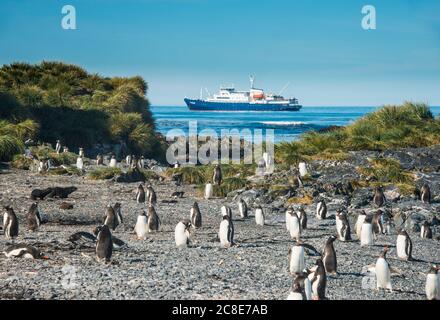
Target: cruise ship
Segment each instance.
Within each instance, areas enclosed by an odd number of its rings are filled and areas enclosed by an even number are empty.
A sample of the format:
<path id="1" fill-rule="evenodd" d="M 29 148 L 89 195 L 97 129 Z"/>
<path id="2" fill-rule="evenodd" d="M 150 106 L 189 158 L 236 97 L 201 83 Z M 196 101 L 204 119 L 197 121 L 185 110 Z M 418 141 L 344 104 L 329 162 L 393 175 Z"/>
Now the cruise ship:
<path id="1" fill-rule="evenodd" d="M 202 98 L 202 91 L 199 99 L 193 99 L 185 98 L 184 101 L 190 110 L 205 111 L 299 111 L 302 107 L 296 98 L 285 99 L 281 94 L 267 94 L 261 89 L 254 88 L 254 78 L 250 76 L 251 87 L 249 91 L 238 91 L 232 86 L 221 86 L 218 94 L 215 94 L 205 99 Z"/>

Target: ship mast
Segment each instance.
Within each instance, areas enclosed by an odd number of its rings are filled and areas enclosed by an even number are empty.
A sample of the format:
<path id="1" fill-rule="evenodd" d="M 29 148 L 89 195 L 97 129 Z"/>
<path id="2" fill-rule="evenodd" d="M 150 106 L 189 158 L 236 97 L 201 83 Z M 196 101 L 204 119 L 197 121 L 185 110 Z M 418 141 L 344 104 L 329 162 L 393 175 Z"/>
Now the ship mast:
<path id="1" fill-rule="evenodd" d="M 249 78 L 250 80 L 250 85 L 251 89 L 254 89 L 254 76 L 252 75 L 251 74 Z"/>

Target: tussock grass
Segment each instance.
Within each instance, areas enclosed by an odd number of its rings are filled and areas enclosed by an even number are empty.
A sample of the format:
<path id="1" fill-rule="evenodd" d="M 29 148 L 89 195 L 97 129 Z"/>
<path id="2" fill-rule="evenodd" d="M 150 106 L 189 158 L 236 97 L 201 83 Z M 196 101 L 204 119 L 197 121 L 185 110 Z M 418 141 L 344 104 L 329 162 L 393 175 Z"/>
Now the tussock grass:
<path id="1" fill-rule="evenodd" d="M 117 168 L 114 168 L 107 167 L 103 168 L 99 168 L 92 171 L 88 173 L 88 177 L 92 180 L 105 180 L 110 179 L 122 173 L 121 169 Z"/>

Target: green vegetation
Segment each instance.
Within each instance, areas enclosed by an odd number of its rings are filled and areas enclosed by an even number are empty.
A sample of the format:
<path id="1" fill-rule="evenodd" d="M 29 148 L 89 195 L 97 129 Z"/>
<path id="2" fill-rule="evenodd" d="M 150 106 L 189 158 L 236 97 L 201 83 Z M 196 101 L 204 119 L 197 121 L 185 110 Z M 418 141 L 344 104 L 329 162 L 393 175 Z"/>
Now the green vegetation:
<path id="1" fill-rule="evenodd" d="M 94 170 L 90 172 L 89 173 L 88 175 L 91 180 L 104 180 L 111 179 L 116 176 L 121 174 L 122 173 L 121 169 L 117 168 L 105 167 L 101 168 L 99 168 Z"/>
<path id="2" fill-rule="evenodd" d="M 147 84 L 141 77 L 121 78 L 105 78 L 95 74 L 90 74 L 80 67 L 59 62 L 43 62 L 39 64 L 14 63 L 0 67 L 0 160 L 11 160 L 14 154 L 22 152 L 24 139 L 32 138 L 53 144 L 59 139 L 73 151 L 79 147 L 89 148 L 98 143 L 117 144 L 124 145 L 129 153 L 142 154 L 147 157 L 162 160 L 164 155 L 164 146 L 163 139 L 155 133 L 155 127 L 146 96 Z"/>
<path id="3" fill-rule="evenodd" d="M 79 176 L 83 174 L 82 173 L 78 168 L 71 166 L 67 166 L 65 167 L 60 167 L 52 169 L 47 172 L 50 175 L 75 175 Z"/>
<path id="4" fill-rule="evenodd" d="M 427 105 L 407 102 L 400 106 L 385 106 L 375 112 L 366 115 L 352 124 L 345 127 L 339 127 L 323 132 L 309 132 L 304 134 L 299 141 L 288 143 L 282 143 L 275 146 L 276 162 L 283 164 L 291 164 L 296 165 L 299 161 L 312 159 L 345 160 L 349 158 L 348 151 L 369 150 L 381 151 L 386 149 L 412 147 L 424 147 L 438 144 L 440 140 L 440 119 L 434 118 Z"/>

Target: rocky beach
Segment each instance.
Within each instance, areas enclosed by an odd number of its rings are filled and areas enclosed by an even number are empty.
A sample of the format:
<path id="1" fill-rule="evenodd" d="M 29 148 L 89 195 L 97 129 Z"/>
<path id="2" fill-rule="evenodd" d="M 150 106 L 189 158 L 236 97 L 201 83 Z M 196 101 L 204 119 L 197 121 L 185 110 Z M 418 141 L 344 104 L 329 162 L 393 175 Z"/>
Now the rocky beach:
<path id="1" fill-rule="evenodd" d="M 290 205 L 295 208 L 303 205 L 308 217 L 308 227 L 301 235 L 303 241 L 321 251 L 328 236 L 336 235 L 335 211 L 342 208 L 348 211 L 353 240 L 346 242 L 336 240 L 335 245 L 338 264 L 338 275 L 327 275 L 326 297 L 331 300 L 344 299 L 416 300 L 425 298 L 426 274 L 432 264 L 440 263 L 440 146 L 428 148 L 404 149 L 397 151 L 361 151 L 349 153 L 349 158 L 342 160 L 317 160 L 308 162 L 308 175 L 303 180 L 303 186 L 288 182 L 298 174 L 296 167 L 276 169 L 272 175 L 246 177 L 250 184 L 245 188 L 233 191 L 223 198 L 204 199 L 195 185 L 185 183 L 179 187 L 168 177 L 150 181 L 158 196 L 156 211 L 162 223 L 160 231 L 149 234 L 146 240 L 137 240 L 133 230 L 138 214 L 147 207 L 143 204 L 137 204 L 135 196 L 139 182 L 122 183 L 120 179 L 92 180 L 86 175 L 50 175 L 17 169 L 4 165 L 0 173 L 0 201 L 2 205 L 11 205 L 18 217 L 20 226 L 19 235 L 13 242 L 0 235 L 1 252 L 13 243 L 26 243 L 43 251 L 50 260 L 37 260 L 0 256 L 0 282 L 2 299 L 266 299 L 287 299 L 292 283 L 288 268 L 288 250 L 293 244 L 285 225 L 285 210 Z M 373 187 L 357 182 L 374 180 L 366 169 L 371 165 L 371 159 L 393 159 L 414 176 L 416 190 L 426 183 L 430 185 L 433 197 L 431 203 L 422 203 L 416 192 L 404 192 L 392 185 L 385 185 L 386 205 L 382 208 L 391 215 L 393 221 L 390 234 L 378 236 L 373 246 L 361 246 L 354 232 L 354 224 L 360 211 L 374 212 L 378 209 L 372 203 Z M 121 202 L 124 222 L 111 234 L 126 243 L 115 251 L 108 265 L 95 261 L 95 243 L 75 244 L 67 240 L 69 236 L 80 231 L 90 232 L 104 220 L 106 205 Z M 39 208 L 45 222 L 35 233 L 27 230 L 25 216 L 33 201 L 30 196 L 32 190 L 56 186 L 74 186 L 79 188 L 66 199 L 47 198 L 39 202 Z M 188 217 L 194 200 L 199 203 L 203 224 L 202 228 L 192 231 L 190 247 L 178 250 L 174 241 L 174 228 L 179 221 Z M 367 271 L 367 266 L 375 263 L 384 246 L 389 246 L 388 263 L 399 272 L 391 278 L 394 292 L 375 291 L 375 276 Z M 223 204 L 232 207 L 236 246 L 229 248 L 222 248 L 217 237 Z M 403 227 L 407 230 L 413 242 L 413 261 L 398 260 L 396 253 L 396 229 Z M 266 225 L 256 226 L 253 209 L 246 220 L 238 217 L 237 201 L 242 197 L 251 208 L 260 203 L 265 213 Z M 317 202 L 323 199 L 327 202 L 328 214 L 326 220 L 318 220 L 315 216 Z M 433 231 L 433 239 L 421 239 L 420 228 L 423 221 L 428 221 Z M 312 267 L 318 257 L 310 253 L 306 258 L 306 267 Z M 73 210 L 63 210 L 59 208 L 62 202 L 73 203 Z M 175 199 L 170 195 L 176 191 L 184 191 L 183 197 Z M 86 172 L 94 169 L 94 165 L 85 166 Z"/>

